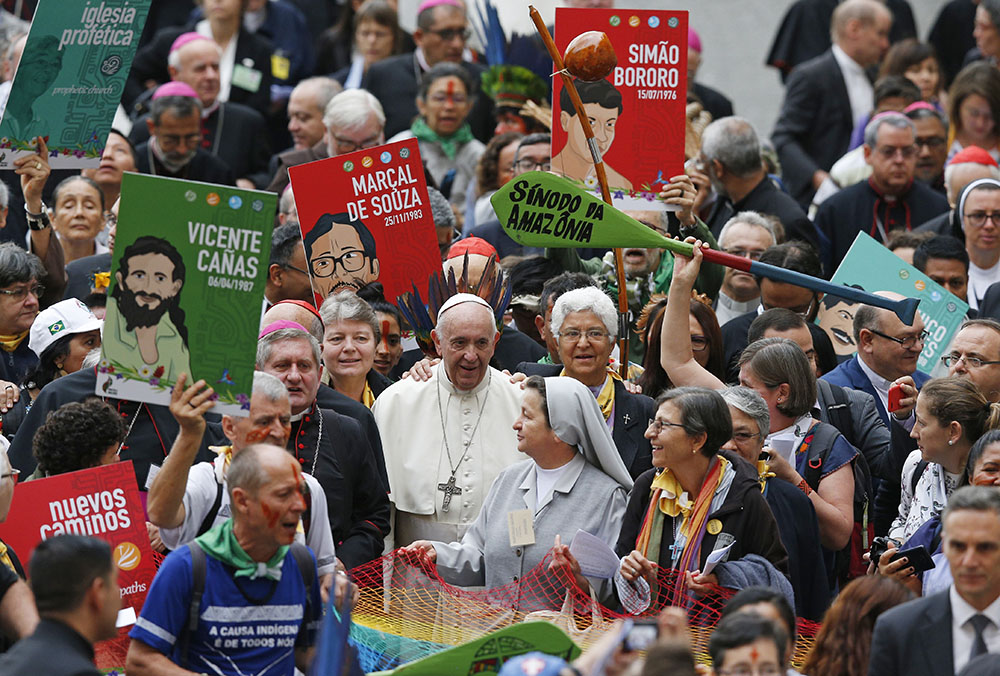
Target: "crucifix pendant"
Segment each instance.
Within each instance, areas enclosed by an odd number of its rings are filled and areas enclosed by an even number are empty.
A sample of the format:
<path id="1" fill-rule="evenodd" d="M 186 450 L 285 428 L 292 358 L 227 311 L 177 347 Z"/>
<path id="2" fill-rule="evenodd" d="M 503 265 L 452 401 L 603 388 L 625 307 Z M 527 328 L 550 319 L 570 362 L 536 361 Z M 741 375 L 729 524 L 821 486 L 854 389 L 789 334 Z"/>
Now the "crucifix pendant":
<path id="1" fill-rule="evenodd" d="M 675 542 L 669 546 L 670 554 L 672 560 L 675 561 L 679 558 L 680 553 L 683 549 L 683 544 Z"/>
<path id="2" fill-rule="evenodd" d="M 628 424 L 630 420 L 630 416 L 627 412 L 623 417 L 623 422 L 626 424 Z"/>
<path id="3" fill-rule="evenodd" d="M 438 490 L 444 493 L 442 504 L 442 511 L 447 512 L 449 511 L 451 500 L 454 495 L 459 495 L 462 493 L 462 489 L 456 485 L 456 480 L 453 474 L 449 479 L 447 483 L 438 483 Z"/>

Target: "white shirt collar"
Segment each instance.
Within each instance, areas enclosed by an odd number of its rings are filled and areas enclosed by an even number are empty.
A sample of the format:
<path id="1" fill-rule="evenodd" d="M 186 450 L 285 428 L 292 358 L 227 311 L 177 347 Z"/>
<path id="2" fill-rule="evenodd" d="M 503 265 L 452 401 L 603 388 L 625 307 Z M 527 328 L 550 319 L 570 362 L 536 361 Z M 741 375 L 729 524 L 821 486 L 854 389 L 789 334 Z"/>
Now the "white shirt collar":
<path id="1" fill-rule="evenodd" d="M 729 310 L 735 314 L 744 314 L 756 308 L 760 314 L 760 298 L 758 297 L 745 302 L 736 301 L 724 293 L 720 291 L 718 298 L 718 305 Z"/>
<path id="2" fill-rule="evenodd" d="M 955 588 L 954 584 L 949 588 L 949 593 L 951 605 L 952 621 L 955 626 L 961 627 L 965 625 L 967 621 L 975 615 L 980 614 L 984 615 L 992 621 L 995 627 L 1000 628 L 1000 597 L 994 600 L 987 608 L 982 611 L 978 611 L 962 598 Z"/>
<path id="3" fill-rule="evenodd" d="M 876 390 L 887 398 L 889 388 L 894 382 L 881 376 L 872 370 L 870 366 L 858 354 L 858 361 L 861 368 Z"/>
<path id="4" fill-rule="evenodd" d="M 864 68 L 850 57 L 839 45 L 833 43 L 832 50 L 834 57 L 842 71 L 849 72 L 853 74 L 859 74 L 866 77 Z"/>

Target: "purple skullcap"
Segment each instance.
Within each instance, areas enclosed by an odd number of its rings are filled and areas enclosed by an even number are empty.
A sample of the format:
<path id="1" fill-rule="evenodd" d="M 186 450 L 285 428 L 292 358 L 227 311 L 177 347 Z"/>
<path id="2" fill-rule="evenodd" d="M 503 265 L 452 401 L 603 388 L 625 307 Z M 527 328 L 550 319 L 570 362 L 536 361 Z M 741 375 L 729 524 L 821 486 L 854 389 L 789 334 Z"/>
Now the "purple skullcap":
<path id="1" fill-rule="evenodd" d="M 151 98 L 154 100 L 167 96 L 177 96 L 198 99 L 198 94 L 191 86 L 183 82 L 177 81 L 172 81 L 158 86 Z"/>
<path id="2" fill-rule="evenodd" d="M 189 43 L 198 40 L 211 40 L 207 37 L 196 32 L 190 32 L 183 33 L 176 38 L 169 49 L 169 53 L 172 53 Z"/>
<path id="3" fill-rule="evenodd" d="M 424 11 L 440 5 L 445 5 L 455 7 L 465 11 L 465 6 L 458 0 L 423 0 L 418 7 L 417 13 L 419 14 Z"/>
<path id="4" fill-rule="evenodd" d="M 308 332 L 301 324 L 288 320 L 279 320 L 269 324 L 261 329 L 258 338 L 259 340 L 270 334 L 283 329 L 296 329 L 308 333 Z"/>
<path id="5" fill-rule="evenodd" d="M 702 44 L 699 36 L 695 29 L 689 26 L 688 31 L 688 47 L 700 54 L 702 51 Z"/>

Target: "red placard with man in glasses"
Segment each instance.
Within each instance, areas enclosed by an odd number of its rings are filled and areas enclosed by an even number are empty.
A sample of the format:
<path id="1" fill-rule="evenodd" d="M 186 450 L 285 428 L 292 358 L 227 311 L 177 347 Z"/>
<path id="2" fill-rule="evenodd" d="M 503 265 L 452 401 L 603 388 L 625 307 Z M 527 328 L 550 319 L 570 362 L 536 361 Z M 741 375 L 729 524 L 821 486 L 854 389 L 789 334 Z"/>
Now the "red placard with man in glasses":
<path id="1" fill-rule="evenodd" d="M 385 298 L 393 303 L 398 295 L 411 290 L 414 284 L 420 289 L 426 288 L 428 276 L 442 267 L 423 168 L 415 138 L 293 167 L 289 171 L 317 308 L 332 293 L 347 289 L 356 291 L 373 282 L 382 283 Z"/>

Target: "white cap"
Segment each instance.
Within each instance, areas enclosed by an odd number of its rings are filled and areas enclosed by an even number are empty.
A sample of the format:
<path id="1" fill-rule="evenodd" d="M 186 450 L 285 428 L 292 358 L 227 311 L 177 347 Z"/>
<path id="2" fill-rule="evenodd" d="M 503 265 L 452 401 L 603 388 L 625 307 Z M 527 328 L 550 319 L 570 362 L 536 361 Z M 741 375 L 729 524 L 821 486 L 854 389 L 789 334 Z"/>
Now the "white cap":
<path id="1" fill-rule="evenodd" d="M 438 312 L 438 319 L 446 312 L 459 304 L 471 302 L 481 305 L 489 310 L 492 316 L 495 312 L 493 307 L 487 301 L 476 295 L 467 293 L 457 293 L 449 298 L 441 307 Z"/>
<path id="2" fill-rule="evenodd" d="M 45 350 L 62 337 L 101 329 L 103 322 L 95 316 L 89 308 L 79 300 L 75 298 L 71 298 L 59 302 L 40 312 L 36 317 L 31 327 L 29 337 L 29 346 L 33 352 L 40 357 Z"/>

